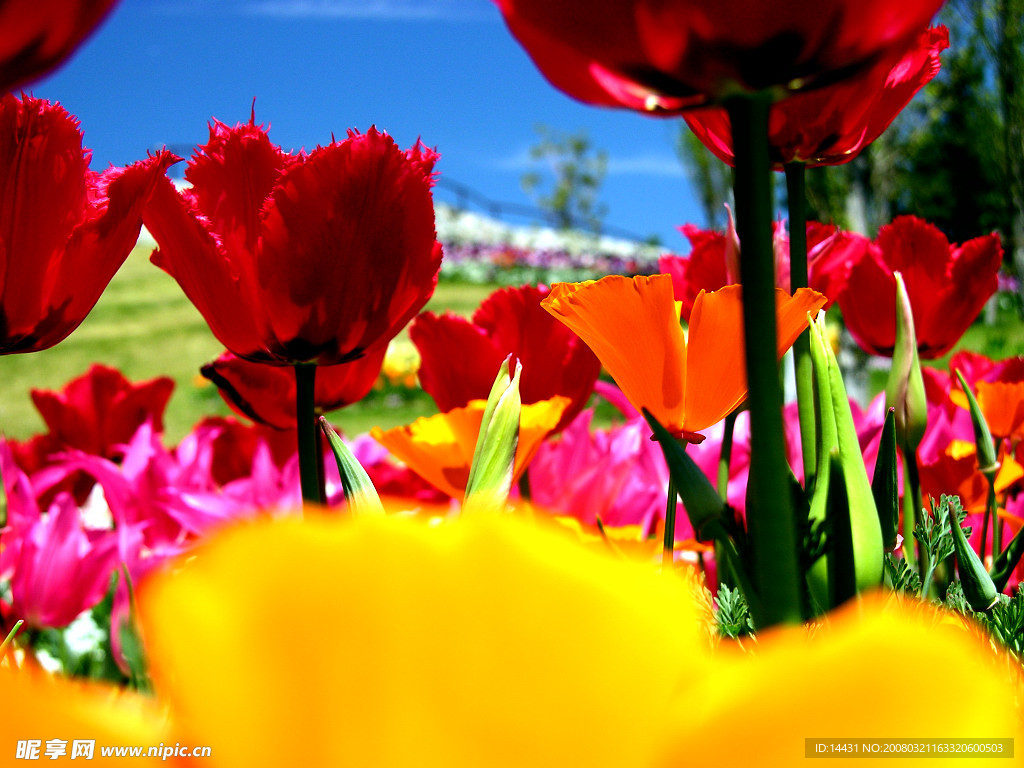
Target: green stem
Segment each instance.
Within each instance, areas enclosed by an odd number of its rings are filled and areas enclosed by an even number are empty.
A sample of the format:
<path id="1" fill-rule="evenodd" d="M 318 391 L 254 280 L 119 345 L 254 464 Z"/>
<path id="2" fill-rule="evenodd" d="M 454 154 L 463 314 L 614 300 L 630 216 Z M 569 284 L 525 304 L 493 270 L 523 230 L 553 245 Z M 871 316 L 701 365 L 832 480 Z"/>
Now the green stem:
<path id="1" fill-rule="evenodd" d="M 663 568 L 664 572 L 670 572 L 673 566 L 674 558 L 675 524 L 678 495 L 674 480 L 670 477 L 668 482 L 663 549 Z"/>
<path id="2" fill-rule="evenodd" d="M 316 365 L 299 364 L 294 366 L 296 379 L 296 407 L 300 478 L 302 497 L 305 502 L 322 504 L 320 474 L 321 457 L 317 452 L 317 426 L 314 400 Z"/>
<path id="3" fill-rule="evenodd" d="M 723 426 L 723 435 L 718 466 L 717 483 L 717 488 L 719 495 L 724 502 L 728 503 L 728 485 L 730 477 L 731 459 L 735 424 L 739 411 L 734 411 L 726 416 Z"/>
<path id="4" fill-rule="evenodd" d="M 743 321 L 751 436 L 751 456 L 747 500 L 747 520 L 752 556 L 751 574 L 760 612 L 754 618 L 759 630 L 781 623 L 801 622 L 800 572 L 797 535 L 783 434 L 782 400 L 776 351 L 775 274 L 771 231 L 773 214 L 771 165 L 767 140 L 771 96 L 765 92 L 731 97 L 725 104 L 731 119 L 735 159 L 734 192 L 740 249 L 744 313 Z"/>
<path id="5" fill-rule="evenodd" d="M 904 558 L 910 567 L 914 567 L 917 561 L 916 544 L 914 533 L 918 513 L 923 507 L 920 484 L 916 450 L 904 450 L 904 490 L 903 527 L 903 548 Z M 922 560 L 921 567 L 925 565 Z"/>
<path id="6" fill-rule="evenodd" d="M 804 472 L 804 486 L 808 491 L 813 488 L 817 463 L 816 456 L 815 422 L 813 384 L 813 368 L 810 353 L 810 330 L 804 330 L 793 345 L 793 357 Z M 798 288 L 807 287 L 809 278 L 807 256 L 805 188 L 805 164 L 797 162 L 785 164 L 785 175 L 787 186 L 787 201 L 790 232 L 790 292 L 795 293 Z"/>
<path id="7" fill-rule="evenodd" d="M 726 416 L 723 426 L 723 435 L 718 466 L 717 489 L 722 500 L 728 505 L 728 485 L 730 477 L 731 459 L 735 424 L 739 411 L 737 410 Z M 731 566 L 722 543 L 717 538 L 714 544 L 718 585 L 726 585 L 732 588 L 737 584 L 736 576 L 732 572 Z"/>
<path id="8" fill-rule="evenodd" d="M 1002 551 L 1001 540 L 1001 523 L 998 517 L 997 506 L 997 498 L 995 488 L 995 472 L 985 472 L 988 488 L 988 493 L 981 540 L 980 555 L 984 563 L 985 555 L 985 545 L 988 522 L 990 516 L 992 521 L 992 544 L 991 553 L 992 563 L 995 563 Z"/>

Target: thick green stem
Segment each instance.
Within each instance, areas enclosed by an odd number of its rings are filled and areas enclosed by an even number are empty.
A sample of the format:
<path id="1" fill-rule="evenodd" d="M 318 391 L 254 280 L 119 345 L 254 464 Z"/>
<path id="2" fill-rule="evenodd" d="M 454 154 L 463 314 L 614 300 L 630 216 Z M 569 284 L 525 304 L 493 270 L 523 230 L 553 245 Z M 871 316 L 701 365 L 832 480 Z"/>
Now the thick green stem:
<path id="1" fill-rule="evenodd" d="M 1001 553 L 1001 532 L 1001 522 L 998 517 L 998 507 L 995 486 L 995 471 L 985 473 L 988 486 L 988 495 L 981 536 L 980 555 L 984 563 L 986 544 L 986 537 L 989 519 L 992 519 L 992 537 L 991 562 L 995 563 Z"/>
<path id="2" fill-rule="evenodd" d="M 718 466 L 717 483 L 717 488 L 719 495 L 724 502 L 728 503 L 728 485 L 730 477 L 731 460 L 735 423 L 739 411 L 733 411 L 724 419 L 722 441 Z"/>
<path id="3" fill-rule="evenodd" d="M 810 332 L 806 329 L 793 344 L 793 356 L 804 474 L 804 487 L 809 490 L 813 488 L 817 463 L 816 456 L 815 423 L 813 386 L 813 368 L 810 352 Z M 798 288 L 807 287 L 809 278 L 807 256 L 805 188 L 805 164 L 797 162 L 785 164 L 785 174 L 787 186 L 787 199 L 790 234 L 790 292 L 795 293 Z"/>
<path id="4" fill-rule="evenodd" d="M 675 521 L 676 517 L 678 493 L 674 482 L 670 475 L 668 483 L 663 548 L 663 570 L 668 572 L 672 569 L 674 561 Z"/>
<path id="5" fill-rule="evenodd" d="M 781 623 L 799 623 L 802 617 L 798 544 L 784 440 L 782 401 L 776 347 L 775 276 L 772 240 L 772 181 L 767 139 L 770 94 L 758 93 L 734 97 L 726 101 L 732 127 L 735 159 L 734 187 L 738 235 L 740 239 L 744 313 L 743 321 L 751 436 L 751 456 L 747 500 L 747 520 L 752 557 L 751 573 L 758 599 L 759 615 L 754 617 L 759 630 Z"/>
<path id="6" fill-rule="evenodd" d="M 321 474 L 322 455 L 318 453 L 317 427 L 314 398 L 316 366 L 308 364 L 294 365 L 296 380 L 296 409 L 300 478 L 302 497 L 305 502 L 322 503 L 320 478 Z"/>

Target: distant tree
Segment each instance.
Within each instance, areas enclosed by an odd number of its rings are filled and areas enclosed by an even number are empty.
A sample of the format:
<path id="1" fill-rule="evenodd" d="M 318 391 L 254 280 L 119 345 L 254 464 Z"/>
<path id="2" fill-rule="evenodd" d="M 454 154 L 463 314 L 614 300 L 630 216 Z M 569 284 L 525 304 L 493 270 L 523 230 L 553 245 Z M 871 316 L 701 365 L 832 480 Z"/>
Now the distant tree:
<path id="1" fill-rule="evenodd" d="M 585 229 L 599 233 L 608 208 L 599 201 L 599 193 L 607 171 L 607 152 L 593 147 L 585 129 L 570 134 L 544 125 L 539 125 L 534 128 L 541 140 L 530 149 L 531 160 L 546 164 L 548 172 L 531 171 L 523 175 L 521 182 L 523 189 L 537 205 L 549 214 L 560 229 Z"/>

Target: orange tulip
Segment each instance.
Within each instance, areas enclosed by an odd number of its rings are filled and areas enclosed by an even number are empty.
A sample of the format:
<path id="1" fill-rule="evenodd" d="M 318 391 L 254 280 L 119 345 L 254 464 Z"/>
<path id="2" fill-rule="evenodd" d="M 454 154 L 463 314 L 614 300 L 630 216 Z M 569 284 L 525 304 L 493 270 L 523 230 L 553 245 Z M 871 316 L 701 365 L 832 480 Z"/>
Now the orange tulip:
<path id="1" fill-rule="evenodd" d="M 375 426 L 370 434 L 394 455 L 425 480 L 454 498 L 462 499 L 468 480 L 486 401 L 474 400 L 466 406 L 429 417 L 421 417 L 410 424 L 385 431 Z M 569 398 L 559 396 L 551 399 L 522 405 L 519 436 L 513 472 L 513 484 L 518 480 L 543 441 L 554 429 L 570 402 Z"/>
<path id="2" fill-rule="evenodd" d="M 742 286 L 731 285 L 714 292 L 701 292 L 696 298 L 690 319 L 688 340 L 679 322 L 679 309 L 674 300 L 671 276 L 665 275 L 633 277 L 611 276 L 595 281 L 556 284 L 541 305 L 577 333 L 590 346 L 635 408 L 647 408 L 666 428 L 692 442 L 701 442 L 704 436 L 696 434 L 718 422 L 740 405 L 747 395 L 742 318 Z M 776 288 L 777 354 L 781 357 L 807 325 L 807 313 L 817 313 L 827 301 L 826 296 L 802 287 L 792 296 Z"/>

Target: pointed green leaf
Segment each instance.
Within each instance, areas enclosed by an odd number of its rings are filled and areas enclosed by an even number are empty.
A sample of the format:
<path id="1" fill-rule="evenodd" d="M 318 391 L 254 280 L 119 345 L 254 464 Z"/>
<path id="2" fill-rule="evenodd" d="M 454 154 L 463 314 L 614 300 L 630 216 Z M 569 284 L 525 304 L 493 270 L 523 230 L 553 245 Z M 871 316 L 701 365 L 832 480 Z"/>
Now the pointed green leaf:
<path id="1" fill-rule="evenodd" d="M 851 527 L 851 512 L 844 479 L 844 470 L 838 450 L 833 450 L 830 456 L 830 488 L 826 516 L 828 543 L 827 550 L 828 554 L 827 561 L 831 607 L 835 608 L 855 596 L 858 590 L 854 550 L 853 533 Z"/>
<path id="2" fill-rule="evenodd" d="M 327 438 L 337 464 L 346 501 L 353 515 L 384 515 L 384 510 L 373 484 L 366 472 L 324 416 L 320 416 L 319 425 Z"/>
<path id="3" fill-rule="evenodd" d="M 713 540 L 719 545 L 715 551 L 725 559 L 725 567 L 736 577 L 737 585 L 743 592 L 752 609 L 759 608 L 760 604 L 734 540 L 729 534 L 725 524 L 726 506 L 706 475 L 686 452 L 683 446 L 647 409 L 643 409 L 643 414 L 662 450 L 676 491 L 682 500 L 695 535 L 700 540 Z"/>
<path id="4" fill-rule="evenodd" d="M 4 640 L 0 644 L 0 662 L 3 661 L 7 648 L 11 643 L 23 625 L 25 620 L 19 619 L 15 624 Z"/>
<path id="5" fill-rule="evenodd" d="M 898 461 L 896 445 L 895 413 L 893 408 L 888 408 L 880 439 L 877 458 L 871 486 L 881 525 L 884 549 L 891 552 L 896 548 L 899 513 L 899 494 L 897 469 Z"/>
<path id="6" fill-rule="evenodd" d="M 501 508 L 507 500 L 511 487 L 518 444 L 521 408 L 520 385 L 522 365 L 517 361 L 514 375 L 509 379 L 509 365 L 513 355 L 509 355 L 501 365 L 485 407 L 466 490 L 463 511 L 478 510 L 482 508 Z"/>
<path id="7" fill-rule="evenodd" d="M 1010 542 L 1006 549 L 1002 551 L 994 563 L 991 577 L 996 588 L 1000 593 L 1005 588 L 1010 576 L 1024 555 L 1024 528 L 1021 528 Z"/>

